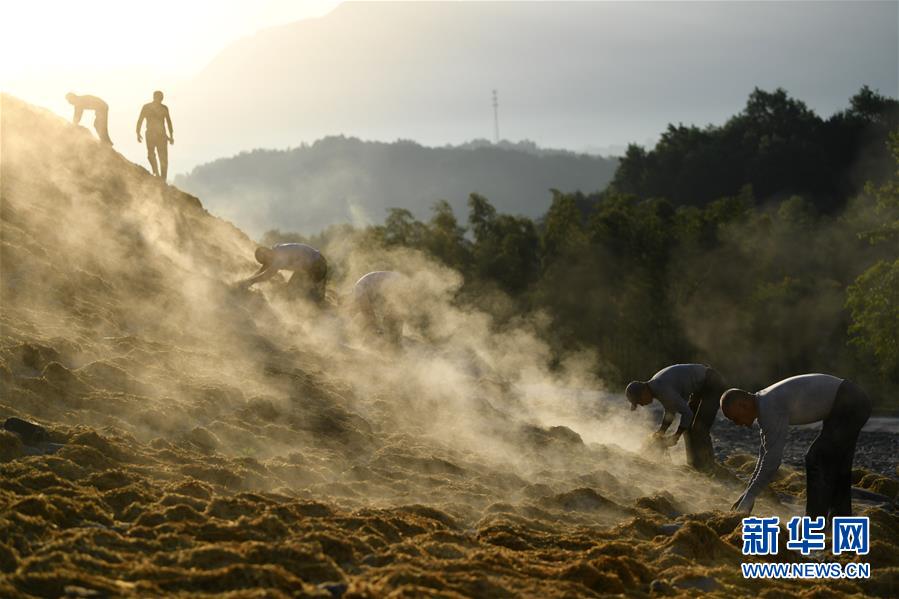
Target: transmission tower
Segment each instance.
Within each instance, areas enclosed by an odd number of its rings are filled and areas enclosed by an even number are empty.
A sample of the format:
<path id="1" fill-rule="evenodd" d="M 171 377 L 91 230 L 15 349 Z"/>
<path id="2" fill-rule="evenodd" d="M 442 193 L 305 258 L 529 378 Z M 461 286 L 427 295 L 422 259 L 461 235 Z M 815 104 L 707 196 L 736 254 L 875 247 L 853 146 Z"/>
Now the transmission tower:
<path id="1" fill-rule="evenodd" d="M 500 139 L 499 134 L 498 106 L 497 89 L 492 90 L 492 102 L 494 114 L 494 143 L 498 144 Z"/>

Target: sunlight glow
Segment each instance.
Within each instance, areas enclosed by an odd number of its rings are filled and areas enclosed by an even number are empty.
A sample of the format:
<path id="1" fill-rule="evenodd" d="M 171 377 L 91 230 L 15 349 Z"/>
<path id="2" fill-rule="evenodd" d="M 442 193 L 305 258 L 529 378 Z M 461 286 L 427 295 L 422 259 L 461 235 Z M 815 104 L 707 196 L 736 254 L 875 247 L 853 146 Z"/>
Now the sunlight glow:
<path id="1" fill-rule="evenodd" d="M 3 2 L 0 42 L 0 83 L 5 86 L 18 79 L 32 79 L 37 72 L 75 69 L 92 72 L 138 66 L 163 69 L 179 77 L 201 67 L 234 39 L 251 34 L 260 29 L 305 18 L 322 16 L 334 8 L 340 0 L 263 0 L 251 3 L 239 0 L 157 0 L 150 2 L 111 0 L 82 0 L 77 2 L 54 0 L 30 0 L 26 2 Z"/>

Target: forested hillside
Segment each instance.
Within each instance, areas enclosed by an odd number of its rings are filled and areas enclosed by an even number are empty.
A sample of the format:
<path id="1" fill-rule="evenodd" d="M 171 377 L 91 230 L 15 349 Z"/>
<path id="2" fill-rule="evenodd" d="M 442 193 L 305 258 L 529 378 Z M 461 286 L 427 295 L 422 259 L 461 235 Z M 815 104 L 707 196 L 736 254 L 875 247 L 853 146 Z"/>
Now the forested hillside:
<path id="1" fill-rule="evenodd" d="M 618 163 L 615 159 L 558 151 L 541 150 L 531 143 L 492 145 L 481 140 L 459 147 L 425 147 L 407 140 L 392 143 L 370 142 L 342 137 L 327 137 L 312 144 L 286 150 L 254 150 L 197 167 L 187 175 L 176 177 L 176 185 L 202 197 L 211 211 L 234 221 L 254 234 L 275 227 L 312 233 L 334 223 L 351 222 L 357 224 L 382 223 L 389 207 L 402 207 L 422 219 L 436 200 L 446 200 L 458 211 L 464 210 L 467 197 L 473 190 L 490 196 L 500 209 L 537 218 L 550 202 L 549 188 L 599 190 L 607 185 Z"/>

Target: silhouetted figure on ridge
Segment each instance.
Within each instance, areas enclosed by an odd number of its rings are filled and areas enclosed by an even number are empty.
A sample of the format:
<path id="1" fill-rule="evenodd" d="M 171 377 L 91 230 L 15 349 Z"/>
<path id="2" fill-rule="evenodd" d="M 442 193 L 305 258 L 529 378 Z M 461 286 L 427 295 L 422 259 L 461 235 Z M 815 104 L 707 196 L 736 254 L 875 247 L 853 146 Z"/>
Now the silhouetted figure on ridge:
<path id="1" fill-rule="evenodd" d="M 84 110 L 90 110 L 94 112 L 95 117 L 93 125 L 101 141 L 109 145 L 113 145 L 108 133 L 108 104 L 98 97 L 91 95 L 78 95 L 70 92 L 65 95 L 67 101 L 74 106 L 73 124 L 79 125 Z"/>
<path id="2" fill-rule="evenodd" d="M 164 181 L 167 177 L 168 157 L 168 143 L 174 144 L 173 129 L 168 107 L 162 103 L 164 93 L 160 91 L 153 91 L 153 102 L 145 104 L 142 108 L 136 127 L 138 143 L 142 142 L 141 129 L 142 123 L 146 119 L 146 142 L 148 153 L 148 158 L 154 175 L 160 176 Z M 169 130 L 166 134 L 166 125 Z"/>
<path id="3" fill-rule="evenodd" d="M 304 296 L 318 305 L 324 302 L 327 273 L 328 269 L 326 260 L 318 250 L 308 245 L 300 243 L 280 243 L 270 248 L 258 247 L 255 253 L 256 260 L 263 266 L 252 276 L 238 284 L 247 290 L 253 284 L 273 278 L 280 270 L 291 270 L 293 274 L 288 282 L 288 289 L 292 297 Z"/>

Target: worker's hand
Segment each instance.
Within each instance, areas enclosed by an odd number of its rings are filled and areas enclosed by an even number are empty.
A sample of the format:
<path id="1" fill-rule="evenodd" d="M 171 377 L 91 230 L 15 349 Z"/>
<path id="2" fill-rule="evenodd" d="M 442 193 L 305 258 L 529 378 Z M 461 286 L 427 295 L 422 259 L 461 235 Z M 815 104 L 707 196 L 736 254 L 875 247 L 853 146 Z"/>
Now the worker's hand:
<path id="1" fill-rule="evenodd" d="M 143 140 L 141 134 L 138 133 L 137 136 L 137 141 L 138 143 L 142 143 Z"/>
<path id="2" fill-rule="evenodd" d="M 170 136 L 169 139 L 170 144 L 174 145 L 174 140 L 173 136 Z"/>
<path id="3" fill-rule="evenodd" d="M 675 435 L 667 436 L 662 438 L 661 441 L 662 444 L 667 447 L 674 447 L 678 442 L 681 435 Z"/>
<path id="4" fill-rule="evenodd" d="M 646 450 L 659 452 L 665 450 L 667 446 L 666 439 L 666 435 L 660 431 L 656 431 L 649 436 L 644 443 L 644 447 Z"/>

